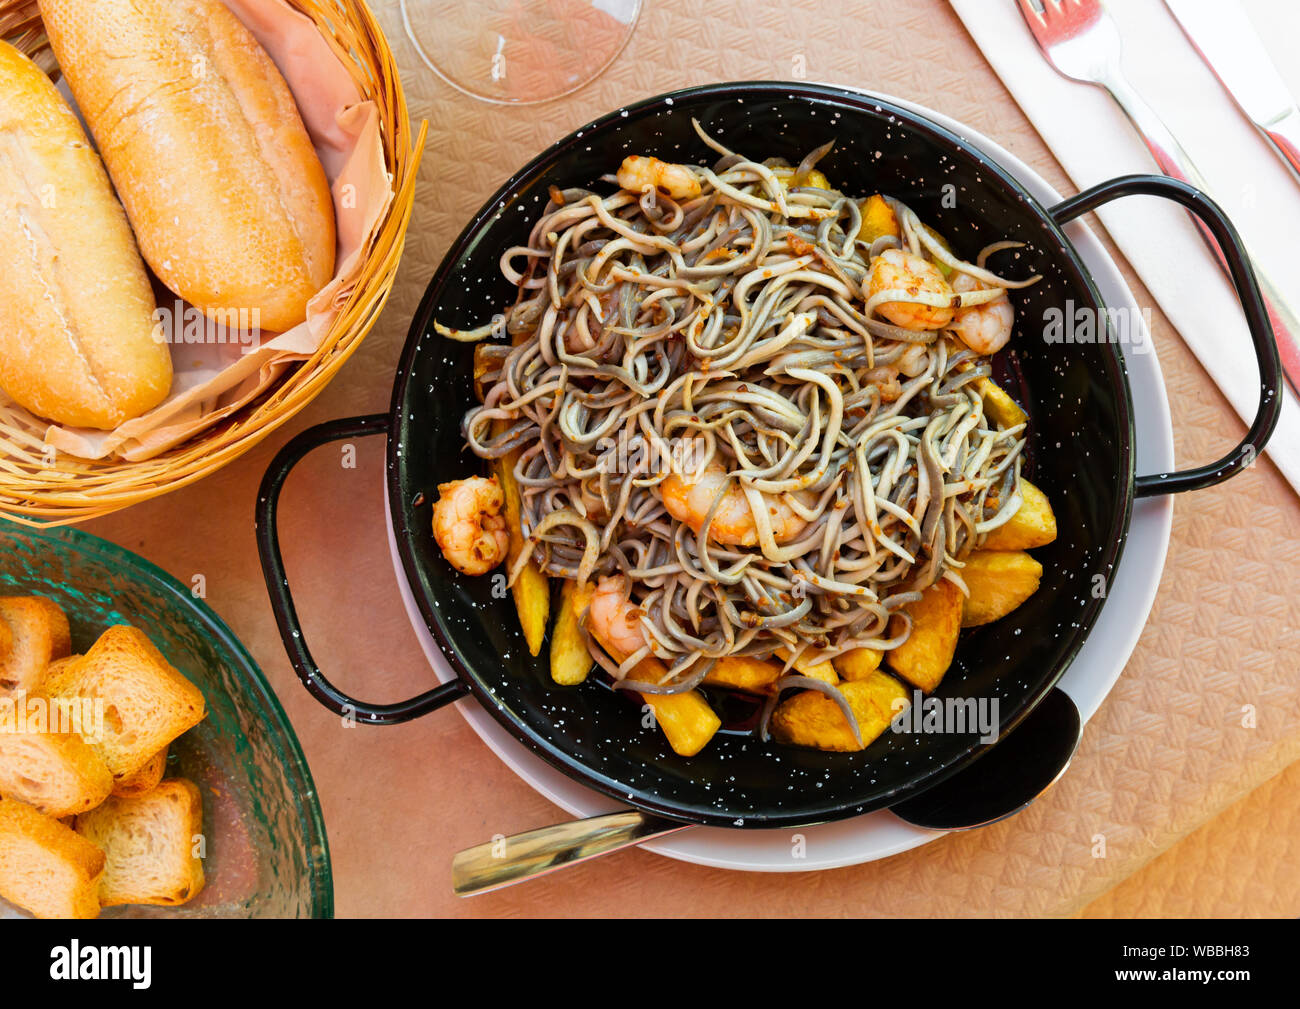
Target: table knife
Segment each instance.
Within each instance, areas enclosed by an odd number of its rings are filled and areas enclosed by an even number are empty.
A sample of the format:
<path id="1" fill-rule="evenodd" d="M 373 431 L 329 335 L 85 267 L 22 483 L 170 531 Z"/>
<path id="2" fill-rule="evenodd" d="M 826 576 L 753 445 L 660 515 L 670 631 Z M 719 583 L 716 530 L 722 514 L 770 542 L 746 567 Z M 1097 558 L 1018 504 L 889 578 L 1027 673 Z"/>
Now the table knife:
<path id="1" fill-rule="evenodd" d="M 1300 183 L 1300 109 L 1243 10 L 1238 5 L 1214 0 L 1165 0 L 1166 4 L 1197 51 L 1244 114 L 1256 127 L 1288 166 L 1296 180 Z"/>

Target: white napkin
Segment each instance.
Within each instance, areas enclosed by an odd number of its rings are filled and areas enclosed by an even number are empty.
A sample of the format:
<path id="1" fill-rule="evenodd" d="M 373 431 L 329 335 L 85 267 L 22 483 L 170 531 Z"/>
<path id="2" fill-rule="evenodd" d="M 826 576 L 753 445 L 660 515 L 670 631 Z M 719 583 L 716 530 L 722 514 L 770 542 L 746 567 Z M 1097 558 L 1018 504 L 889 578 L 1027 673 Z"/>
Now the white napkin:
<path id="1" fill-rule="evenodd" d="M 1208 181 L 1210 193 L 1234 222 L 1255 257 L 1293 306 L 1300 307 L 1300 187 L 1204 64 L 1161 0 L 1111 0 L 1108 6 L 1124 41 L 1123 69 L 1133 85 L 1165 121 Z M 1155 197 L 1127 197 L 1107 205 L 1097 215 L 1167 316 L 1242 418 L 1249 422 L 1258 407 L 1258 373 L 1245 322 L 1234 292 L 1183 210 Z M 1153 159 L 1117 105 L 1100 88 L 1067 80 L 1052 69 L 1038 49 L 1015 0 L 949 0 L 970 34 L 1079 190 L 1120 174 L 1157 172 Z M 1292 92 L 1300 96 L 1300 64 L 1288 56 L 1300 38 L 1300 5 L 1290 0 L 1244 0 L 1242 5 Z M 1300 492 L 1300 402 L 1287 390 L 1281 422 L 1266 451 L 1293 486 Z M 1223 449 L 1227 450 L 1240 434 L 1225 430 Z M 1179 459 L 1183 468 L 1212 461 Z"/>

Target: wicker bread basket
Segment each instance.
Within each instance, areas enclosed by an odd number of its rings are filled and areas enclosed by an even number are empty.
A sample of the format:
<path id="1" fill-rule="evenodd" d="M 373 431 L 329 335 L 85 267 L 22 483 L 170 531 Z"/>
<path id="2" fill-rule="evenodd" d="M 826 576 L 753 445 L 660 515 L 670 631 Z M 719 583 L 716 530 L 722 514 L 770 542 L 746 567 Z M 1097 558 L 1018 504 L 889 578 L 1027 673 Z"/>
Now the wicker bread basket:
<path id="1" fill-rule="evenodd" d="M 312 20 L 351 73 L 362 96 L 376 102 L 387 169 L 394 180 L 395 198 L 368 252 L 358 283 L 316 353 L 285 377 L 269 393 L 223 421 L 157 457 L 135 463 L 114 458 L 88 462 L 60 454 L 53 458 L 31 433 L 0 422 L 0 516 L 31 525 L 68 525 L 111 512 L 196 482 L 238 458 L 305 407 L 327 385 L 375 324 L 394 282 L 414 201 L 416 175 L 425 135 L 424 125 L 414 137 L 409 126 L 406 102 L 393 54 L 371 12 L 361 0 L 286 0 Z M 58 74 L 34 0 L 0 0 L 0 37 L 29 55 L 52 76 Z"/>

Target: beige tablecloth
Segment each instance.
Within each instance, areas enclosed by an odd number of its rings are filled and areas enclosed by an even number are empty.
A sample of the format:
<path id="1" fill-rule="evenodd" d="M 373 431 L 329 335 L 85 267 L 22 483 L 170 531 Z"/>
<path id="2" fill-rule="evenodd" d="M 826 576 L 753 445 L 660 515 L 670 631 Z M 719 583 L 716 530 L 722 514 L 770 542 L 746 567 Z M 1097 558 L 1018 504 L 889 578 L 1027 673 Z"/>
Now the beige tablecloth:
<path id="1" fill-rule="evenodd" d="M 1300 502 L 1266 459 L 1228 486 L 1179 498 L 1168 564 L 1150 622 L 1125 674 L 1090 725 L 1071 772 L 1047 797 L 1011 821 L 872 864 L 817 874 L 747 875 L 694 867 L 636 850 L 500 893 L 460 902 L 450 894 L 450 857 L 464 846 L 566 817 L 501 765 L 453 710 L 392 729 L 344 728 L 300 689 L 278 641 L 257 563 L 252 522 L 256 486 L 274 451 L 295 431 L 320 420 L 387 409 L 394 368 L 419 296 L 450 242 L 479 204 L 536 151 L 602 112 L 661 91 L 718 80 L 795 76 L 869 87 L 928 104 L 997 139 L 1067 193 L 1069 182 L 943 1 L 838 4 L 806 0 L 649 0 L 632 42 L 603 78 L 567 99 L 526 110 L 484 105 L 449 89 L 421 64 L 404 35 L 396 2 L 375 5 L 402 67 L 413 117 L 430 119 L 429 143 L 399 284 L 379 326 L 329 389 L 290 428 L 204 484 L 91 524 L 89 528 L 147 556 L 187 582 L 204 573 L 210 600 L 260 660 L 297 728 L 319 787 L 333 852 L 338 909 L 341 915 L 863 915 L 1130 914 L 1297 915 L 1300 773 L 1286 768 L 1300 757 Z M 309 639 L 331 678 L 369 701 L 396 700 L 427 688 L 432 678 L 400 603 L 386 543 L 380 444 L 360 442 L 358 468 L 342 468 L 337 446 L 318 452 L 291 479 L 281 506 L 285 551 Z M 1185 463 L 1210 459 L 1242 434 L 1237 417 L 1153 305 L 1153 327 L 1173 406 L 1178 458 Z M 1256 728 L 1240 726 L 1245 704 L 1255 705 Z M 1125 266 L 1140 306 L 1152 300 Z M 1106 836 L 1106 857 L 1093 857 L 1098 833 Z"/>

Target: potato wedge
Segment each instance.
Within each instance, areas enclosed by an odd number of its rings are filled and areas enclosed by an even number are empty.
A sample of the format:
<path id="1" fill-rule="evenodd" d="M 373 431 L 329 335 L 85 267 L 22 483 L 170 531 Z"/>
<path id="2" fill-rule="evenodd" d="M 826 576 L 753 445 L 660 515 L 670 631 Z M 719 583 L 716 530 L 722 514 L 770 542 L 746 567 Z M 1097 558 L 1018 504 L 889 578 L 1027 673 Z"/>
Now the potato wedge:
<path id="1" fill-rule="evenodd" d="M 539 655 L 545 637 L 550 609 L 550 592 L 548 579 L 531 560 L 521 572 L 511 589 L 529 652 L 534 656 Z M 507 523 L 510 539 L 506 570 L 511 570 L 525 541 L 521 531 L 521 500 L 519 488 L 514 476 L 516 453 L 512 452 L 492 463 L 492 471 L 497 476 L 504 493 Z"/>
<path id="2" fill-rule="evenodd" d="M 803 187 L 814 188 L 828 191 L 833 188 L 824 173 L 814 168 L 808 172 L 802 184 Z M 784 190 L 787 191 L 791 188 L 790 183 L 796 169 L 792 167 L 780 167 L 772 169 L 773 173 Z"/>
<path id="3" fill-rule="evenodd" d="M 978 626 L 1001 618 L 1019 606 L 1038 589 L 1043 571 L 1042 565 L 1030 555 L 1022 551 L 983 551 L 971 553 L 960 573 L 971 593 L 964 601 L 962 627 Z"/>
<path id="4" fill-rule="evenodd" d="M 473 380 L 475 396 L 480 403 L 484 400 L 486 392 L 486 381 L 488 377 L 499 374 L 512 348 L 503 344 L 483 342 L 475 345 L 473 357 Z"/>
<path id="5" fill-rule="evenodd" d="M 746 656 L 728 656 L 718 660 L 705 676 L 704 683 L 721 687 L 753 693 L 767 693 L 782 675 L 782 666 L 777 662 Z"/>
<path id="6" fill-rule="evenodd" d="M 522 571 L 512 587 L 512 593 L 529 652 L 535 657 L 540 654 L 550 614 L 550 586 L 547 578 L 531 560 Z M 491 468 L 503 489 L 510 542 L 507 558 L 507 570 L 511 570 L 524 544 L 521 526 L 521 496 L 518 484 L 514 477 L 514 468 L 519 456 L 512 452 L 492 463 Z M 474 381 L 476 392 L 482 398 L 481 386 L 483 378 L 493 370 L 499 370 L 511 348 L 501 344 L 478 344 L 474 352 Z M 500 435 L 508 426 L 505 420 L 496 420 L 493 425 L 494 432 Z M 521 332 L 514 335 L 511 343 L 516 346 L 527 339 L 528 333 Z"/>
<path id="7" fill-rule="evenodd" d="M 721 726 L 721 720 L 698 691 L 692 690 L 684 693 L 664 695 L 660 694 L 641 694 L 643 700 L 652 710 L 657 722 L 675 753 L 685 756 L 693 756 L 703 749 Z M 628 675 L 630 680 L 657 681 L 666 675 L 667 667 L 657 659 L 649 658 L 639 663 Z"/>
<path id="8" fill-rule="evenodd" d="M 802 691 L 781 702 L 773 713 L 771 728 L 773 735 L 781 742 L 833 751 L 854 752 L 868 745 L 884 732 L 896 714 L 910 704 L 908 689 L 896 679 L 880 671 L 874 671 L 864 679 L 842 684 L 839 688 L 854 712 L 863 741 L 863 747 L 859 747 L 841 709 L 832 699 L 817 691 Z"/>
<path id="9" fill-rule="evenodd" d="M 580 589 L 576 581 L 565 580 L 561 588 L 561 603 L 551 635 L 550 652 L 551 675 L 555 683 L 568 686 L 579 684 L 586 680 L 593 663 L 579 619 L 589 602 L 594 589 L 592 583 Z"/>
<path id="10" fill-rule="evenodd" d="M 951 664 L 960 632 L 964 597 L 956 585 L 944 578 L 924 591 L 922 598 L 905 608 L 914 621 L 910 635 L 903 644 L 887 652 L 885 660 L 893 670 L 910 683 L 928 693 L 937 687 Z M 891 633 L 901 633 L 901 617 L 895 617 L 891 624 Z"/>
<path id="11" fill-rule="evenodd" d="M 867 679 L 879 666 L 883 657 L 883 652 L 870 648 L 859 648 L 842 654 L 833 660 L 834 667 L 843 680 L 852 682 Z"/>
<path id="12" fill-rule="evenodd" d="M 697 689 L 677 694 L 641 694 L 644 703 L 650 707 L 660 728 L 674 751 L 682 756 L 693 756 L 703 749 L 721 726 L 721 720 Z M 658 658 L 648 657 L 637 664 L 627 675 L 628 680 L 656 682 L 667 675 L 668 669 Z M 599 644 L 619 663 L 628 656 L 599 634 L 593 626 L 592 632 Z"/>
<path id="13" fill-rule="evenodd" d="M 856 239 L 869 244 L 886 235 L 899 236 L 901 232 L 896 216 L 887 202 L 879 195 L 871 195 L 861 205 L 862 221 Z"/>
<path id="14" fill-rule="evenodd" d="M 1057 523 L 1047 495 L 1024 477 L 1020 481 L 1022 504 L 1007 523 L 990 531 L 981 546 L 981 550 L 1024 550 L 1042 546 L 1054 541 L 1057 535 Z"/>
<path id="15" fill-rule="evenodd" d="M 1004 428 L 1011 428 L 1028 422 L 1028 417 L 1024 410 L 1017 404 L 1007 392 L 989 378 L 981 377 L 975 384 L 983 399 L 983 403 L 985 414 Z"/>
<path id="16" fill-rule="evenodd" d="M 800 674 L 824 681 L 833 685 L 838 684 L 840 679 L 831 660 L 818 660 L 812 657 L 805 650 L 793 664 L 793 668 Z M 777 649 L 775 655 L 783 661 L 788 661 L 790 653 L 788 649 Z"/>

